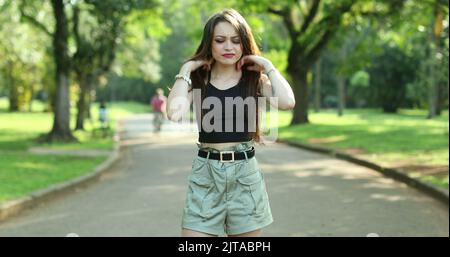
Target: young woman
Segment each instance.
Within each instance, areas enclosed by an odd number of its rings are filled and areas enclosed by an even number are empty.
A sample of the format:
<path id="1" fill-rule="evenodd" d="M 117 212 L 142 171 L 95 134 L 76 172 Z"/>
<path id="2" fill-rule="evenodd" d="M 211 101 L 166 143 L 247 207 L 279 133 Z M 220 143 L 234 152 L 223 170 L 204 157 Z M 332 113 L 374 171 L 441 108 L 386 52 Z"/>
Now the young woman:
<path id="1" fill-rule="evenodd" d="M 226 9 L 210 17 L 205 26 L 202 40 L 194 56 L 182 65 L 168 98 L 167 113 L 170 120 L 178 122 L 188 110 L 192 101 L 201 112 L 197 117 L 199 126 L 198 155 L 193 162 L 182 222 L 182 236 L 215 236 L 225 234 L 229 236 L 259 236 L 262 228 L 273 222 L 264 179 L 255 157 L 254 143 L 260 142 L 258 108 L 247 108 L 248 113 L 226 108 L 226 103 L 238 98 L 246 99 L 251 98 L 257 101 L 259 97 L 274 97 L 279 101 L 270 101 L 270 104 L 279 109 L 292 109 L 295 104 L 294 94 L 288 83 L 268 59 L 261 57 L 250 28 L 244 18 L 234 9 Z M 237 117 L 241 115 L 244 120 L 243 130 L 236 129 L 239 124 Z M 252 119 L 257 122 L 255 129 L 251 130 L 247 122 Z M 201 91 L 200 98 L 192 96 L 194 90 Z M 212 113 L 214 118 L 206 122 L 206 120 Z M 178 101 L 183 98 L 187 101 Z M 210 103 L 219 103 L 214 106 Z M 250 109 L 255 111 L 250 113 Z"/>

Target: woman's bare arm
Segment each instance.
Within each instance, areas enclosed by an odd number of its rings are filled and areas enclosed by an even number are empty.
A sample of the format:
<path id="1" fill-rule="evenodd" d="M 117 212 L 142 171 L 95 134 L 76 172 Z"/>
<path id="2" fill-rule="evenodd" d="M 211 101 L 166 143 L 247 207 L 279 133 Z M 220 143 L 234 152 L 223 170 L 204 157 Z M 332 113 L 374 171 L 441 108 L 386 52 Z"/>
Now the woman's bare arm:
<path id="1" fill-rule="evenodd" d="M 278 71 L 270 61 L 263 57 L 254 55 L 249 55 L 244 57 L 243 57 L 239 64 L 239 68 L 246 63 L 254 63 L 253 65 L 248 67 L 249 70 L 260 71 L 264 70 L 268 75 L 262 75 L 262 92 L 263 96 L 268 97 L 271 104 L 273 107 L 283 110 L 293 109 L 295 105 L 295 99 L 294 94 L 291 87 L 284 77 Z M 272 98 L 269 97 L 275 97 L 278 100 L 276 101 Z"/>
<path id="2" fill-rule="evenodd" d="M 174 84 L 169 94 L 166 109 L 167 115 L 169 120 L 175 121 L 179 121 L 182 117 L 189 109 L 191 101 L 189 101 L 189 92 L 190 87 L 187 82 L 182 79 L 177 79 Z M 191 72 L 188 67 L 183 66 L 180 71 L 180 74 L 183 74 L 189 77 Z"/>
<path id="3" fill-rule="evenodd" d="M 168 99 L 167 105 L 166 109 L 168 118 L 173 121 L 179 121 L 188 111 L 192 102 L 192 92 L 191 88 L 185 80 L 181 79 L 177 79 L 174 84 L 169 94 Z M 210 65 L 210 63 L 206 61 L 200 60 L 193 60 L 185 63 L 181 68 L 179 74 L 183 75 L 189 78 L 191 73 L 191 72 L 204 65 Z"/>

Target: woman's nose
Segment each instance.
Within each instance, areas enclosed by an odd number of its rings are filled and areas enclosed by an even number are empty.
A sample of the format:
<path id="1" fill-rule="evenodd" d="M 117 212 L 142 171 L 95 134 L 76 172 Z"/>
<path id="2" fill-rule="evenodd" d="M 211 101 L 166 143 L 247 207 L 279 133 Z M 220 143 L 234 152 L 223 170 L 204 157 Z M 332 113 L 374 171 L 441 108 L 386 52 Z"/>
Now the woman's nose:
<path id="1" fill-rule="evenodd" d="M 225 50 L 232 50 L 232 43 L 230 41 L 226 41 L 224 47 L 225 45 Z"/>

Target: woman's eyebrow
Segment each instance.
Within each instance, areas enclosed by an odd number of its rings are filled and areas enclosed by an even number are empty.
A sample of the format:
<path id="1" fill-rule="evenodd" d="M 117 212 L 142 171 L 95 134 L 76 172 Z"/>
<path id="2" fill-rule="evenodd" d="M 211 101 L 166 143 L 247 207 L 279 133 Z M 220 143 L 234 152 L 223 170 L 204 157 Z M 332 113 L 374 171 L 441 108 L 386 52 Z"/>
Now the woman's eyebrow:
<path id="1" fill-rule="evenodd" d="M 226 36 L 222 35 L 217 35 L 214 37 L 222 37 L 226 38 Z M 231 36 L 231 38 L 239 38 L 239 36 L 237 35 L 235 36 Z"/>

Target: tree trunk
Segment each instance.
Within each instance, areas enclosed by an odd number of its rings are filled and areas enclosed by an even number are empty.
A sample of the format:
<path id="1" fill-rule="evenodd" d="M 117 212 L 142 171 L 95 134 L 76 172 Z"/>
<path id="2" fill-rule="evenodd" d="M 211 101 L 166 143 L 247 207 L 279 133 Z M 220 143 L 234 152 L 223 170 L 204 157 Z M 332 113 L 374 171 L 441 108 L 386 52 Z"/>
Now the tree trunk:
<path id="1" fill-rule="evenodd" d="M 436 111 L 436 115 L 440 116 L 442 114 L 442 110 L 446 107 L 445 106 L 446 99 L 448 99 L 448 82 L 443 82 L 443 81 L 439 83 L 438 99 Z"/>
<path id="2" fill-rule="evenodd" d="M 434 17 L 435 17 L 434 21 L 433 32 L 433 38 L 435 42 L 436 46 L 436 51 L 445 57 L 445 41 L 441 35 L 443 31 L 443 22 L 444 18 L 442 6 L 437 1 L 434 12 Z M 448 97 L 448 76 L 446 81 L 440 74 L 437 84 L 437 92 L 436 101 L 437 99 L 436 108 L 436 116 L 440 116 L 443 109 L 445 105 L 445 101 Z M 444 58 L 439 60 L 439 66 L 445 66 Z"/>
<path id="3" fill-rule="evenodd" d="M 339 75 L 338 78 L 338 116 L 342 116 L 343 115 L 343 111 L 345 108 L 345 78 L 341 75 Z"/>
<path id="4" fill-rule="evenodd" d="M 435 80 L 430 77 L 429 80 L 429 87 L 428 98 L 429 110 L 427 118 L 430 119 L 436 116 L 437 104 L 437 90 Z M 433 71 L 430 71 L 430 75 L 434 73 Z"/>
<path id="5" fill-rule="evenodd" d="M 93 91 L 96 91 L 92 89 L 92 86 L 89 86 L 89 90 L 87 96 L 87 102 L 86 107 L 87 105 L 86 109 L 87 107 L 86 114 L 86 118 L 91 120 L 92 118 L 91 108 L 92 100 L 92 95 Z"/>
<path id="6" fill-rule="evenodd" d="M 28 112 L 32 112 L 33 101 L 35 92 L 34 88 L 34 84 L 32 83 L 31 82 L 29 89 L 30 93 L 30 97 L 28 103 Z M 34 70 L 33 72 L 35 72 Z"/>
<path id="7" fill-rule="evenodd" d="M 308 116 L 308 99 L 307 74 L 308 70 L 303 68 L 299 70 L 291 72 L 292 82 L 292 88 L 295 96 L 296 104 L 294 108 L 293 117 L 291 121 L 290 125 L 301 124 L 309 123 Z"/>
<path id="8" fill-rule="evenodd" d="M 19 95 L 18 91 L 13 75 L 13 69 L 14 69 L 12 61 L 8 61 L 7 70 L 6 74 L 9 88 L 9 112 L 14 112 L 19 111 Z"/>
<path id="9" fill-rule="evenodd" d="M 308 116 L 308 93 L 307 78 L 307 74 L 311 66 L 303 55 L 301 48 L 298 44 L 292 44 L 289 54 L 288 59 L 287 71 L 291 78 L 291 85 L 295 98 L 296 103 L 293 112 L 293 116 L 290 125 L 303 124 L 309 123 Z"/>
<path id="10" fill-rule="evenodd" d="M 55 31 L 53 37 L 53 48 L 56 67 L 56 88 L 54 116 L 53 126 L 51 132 L 43 139 L 48 142 L 59 141 L 67 142 L 76 141 L 70 130 L 70 109 L 69 88 L 70 58 L 68 54 L 68 24 L 64 6 L 63 0 L 52 0 L 52 4 L 56 23 L 55 24 Z"/>
<path id="11" fill-rule="evenodd" d="M 90 99 L 92 79 L 92 75 L 90 74 L 79 74 L 78 77 L 78 83 L 80 87 L 79 100 L 78 98 L 77 107 L 77 113 L 76 126 L 75 130 L 84 130 L 84 122 L 86 118 L 90 118 Z"/>
<path id="12" fill-rule="evenodd" d="M 321 108 L 321 58 L 319 58 L 315 66 L 315 92 L 314 90 L 315 97 L 314 106 L 315 112 L 319 112 Z"/>
<path id="13" fill-rule="evenodd" d="M 297 1 L 291 2 L 275 7 L 269 6 L 268 11 L 283 18 L 283 22 L 289 34 L 291 45 L 289 52 L 287 71 L 292 79 L 291 83 L 296 99 L 296 103 L 292 120 L 290 125 L 308 123 L 308 98 L 307 73 L 313 65 L 320 57 L 321 53 L 338 30 L 340 25 L 342 16 L 351 10 L 356 1 L 333 1 L 341 3 L 335 5 L 327 4 L 325 8 L 330 7 L 330 13 L 325 15 L 321 15 L 321 1 L 316 0 L 311 3 L 308 11 L 298 10 L 295 6 L 300 6 Z M 299 24 L 297 17 L 299 12 L 303 13 L 303 21 Z M 316 22 L 312 21 L 319 16 L 323 16 Z"/>
<path id="14" fill-rule="evenodd" d="M 427 70 L 428 72 L 428 76 L 426 80 L 427 81 L 428 97 L 428 112 L 427 119 L 430 119 L 436 116 L 437 104 L 437 90 L 438 90 L 436 81 L 437 82 L 435 78 L 435 67 L 434 52 L 432 47 L 428 47 L 428 66 Z"/>
<path id="15" fill-rule="evenodd" d="M 79 74 L 78 77 L 78 82 L 80 89 L 79 96 L 77 104 L 77 112 L 76 125 L 75 130 L 84 130 L 84 122 L 86 114 L 86 100 L 88 92 L 88 75 L 84 74 Z"/>
<path id="16" fill-rule="evenodd" d="M 429 112 L 427 118 L 430 119 L 436 116 L 438 108 L 439 96 L 439 79 L 435 79 L 436 77 L 436 73 L 437 61 L 435 56 L 439 48 L 439 38 L 440 32 L 437 31 L 438 22 L 442 23 L 442 19 L 439 1 L 435 1 L 434 6 L 433 13 L 431 17 L 429 37 L 429 42 L 430 46 L 428 46 L 429 49 L 428 56 L 430 64 L 429 65 L 429 77 L 428 82 L 429 96 Z M 431 47 L 433 44 L 436 48 Z"/>

